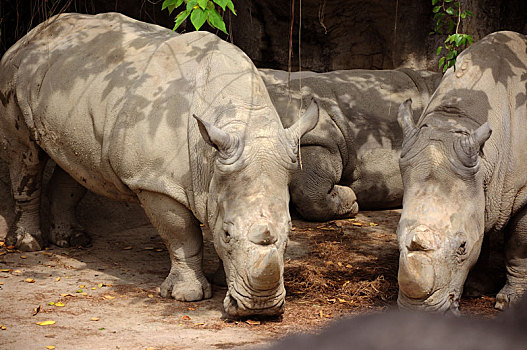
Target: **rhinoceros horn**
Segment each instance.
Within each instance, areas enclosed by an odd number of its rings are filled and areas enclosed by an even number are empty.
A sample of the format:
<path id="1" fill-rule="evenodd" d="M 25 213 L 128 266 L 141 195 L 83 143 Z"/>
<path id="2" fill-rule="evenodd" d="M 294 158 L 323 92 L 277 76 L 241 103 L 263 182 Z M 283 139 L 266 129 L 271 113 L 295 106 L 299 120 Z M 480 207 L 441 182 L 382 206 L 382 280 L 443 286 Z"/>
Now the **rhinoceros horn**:
<path id="1" fill-rule="evenodd" d="M 253 252 L 252 263 L 249 276 L 252 287 L 257 290 L 264 291 L 273 289 L 277 287 L 280 281 L 281 275 L 280 261 L 277 249 L 273 247 L 274 248 L 263 250 L 265 251 L 257 250 Z"/>
<path id="2" fill-rule="evenodd" d="M 231 158 L 236 154 L 240 154 L 243 148 L 239 141 L 237 137 L 233 136 L 217 127 L 205 121 L 193 114 L 193 117 L 197 120 L 199 129 L 202 136 L 205 141 L 211 146 L 218 150 L 222 156 L 222 157 L 226 159 Z"/>

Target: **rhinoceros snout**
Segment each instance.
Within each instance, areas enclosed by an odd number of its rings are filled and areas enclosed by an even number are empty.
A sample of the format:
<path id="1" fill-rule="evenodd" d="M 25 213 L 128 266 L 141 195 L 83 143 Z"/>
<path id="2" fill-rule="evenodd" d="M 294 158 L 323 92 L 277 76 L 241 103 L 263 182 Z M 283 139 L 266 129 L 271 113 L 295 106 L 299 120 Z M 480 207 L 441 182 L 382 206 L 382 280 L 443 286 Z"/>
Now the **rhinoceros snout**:
<path id="1" fill-rule="evenodd" d="M 417 251 L 431 251 L 436 250 L 440 247 L 440 242 L 438 237 L 430 228 L 425 225 L 420 225 L 409 232 L 409 236 L 410 240 L 406 246 L 408 251 L 412 252 Z"/>
<path id="2" fill-rule="evenodd" d="M 253 243 L 259 245 L 270 245 L 276 243 L 277 237 L 268 223 L 260 223 L 252 226 L 248 236 L 249 240 Z"/>

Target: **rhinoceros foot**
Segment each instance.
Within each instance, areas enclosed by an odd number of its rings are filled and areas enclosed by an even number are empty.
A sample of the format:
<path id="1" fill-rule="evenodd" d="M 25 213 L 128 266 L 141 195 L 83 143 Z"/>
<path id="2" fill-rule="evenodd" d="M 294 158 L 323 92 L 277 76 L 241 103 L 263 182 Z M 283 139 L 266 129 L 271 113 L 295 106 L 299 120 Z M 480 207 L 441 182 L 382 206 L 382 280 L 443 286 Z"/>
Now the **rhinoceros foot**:
<path id="1" fill-rule="evenodd" d="M 198 278 L 192 277 L 183 278 L 181 275 L 171 272 L 162 284 L 160 288 L 160 293 L 162 297 L 166 297 L 170 296 L 179 301 L 197 301 L 210 298 L 212 297 L 212 290 L 210 284 L 205 277 Z"/>
<path id="2" fill-rule="evenodd" d="M 495 308 L 500 310 L 504 310 L 520 301 L 523 295 L 527 290 L 527 280 L 524 282 L 516 283 L 507 282 L 505 285 L 497 295 L 496 298 Z"/>
<path id="3" fill-rule="evenodd" d="M 346 186 L 335 185 L 331 191 L 328 195 L 328 198 L 331 203 L 331 207 L 334 208 L 334 218 L 347 218 L 354 217 L 358 213 L 359 209 L 356 196 L 353 190 Z"/>
<path id="4" fill-rule="evenodd" d="M 74 228 L 62 229 L 59 227 L 50 230 L 50 239 L 51 243 L 63 248 L 70 247 L 87 247 L 91 245 L 91 238 L 89 234 L 84 230 L 80 228 Z"/>
<path id="5" fill-rule="evenodd" d="M 44 242 L 40 230 L 30 233 L 23 228 L 19 227 L 14 231 L 6 236 L 6 245 L 8 246 L 13 245 L 18 249 L 22 251 L 36 251 L 41 250 L 44 246 Z"/>

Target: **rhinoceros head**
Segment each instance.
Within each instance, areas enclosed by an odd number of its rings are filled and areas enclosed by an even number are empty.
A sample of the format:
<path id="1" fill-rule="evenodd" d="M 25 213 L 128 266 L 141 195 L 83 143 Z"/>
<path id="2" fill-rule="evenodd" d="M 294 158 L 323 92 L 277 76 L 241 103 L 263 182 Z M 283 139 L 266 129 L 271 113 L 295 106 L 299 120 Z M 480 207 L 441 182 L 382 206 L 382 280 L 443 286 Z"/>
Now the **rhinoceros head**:
<path id="1" fill-rule="evenodd" d="M 288 205 L 289 201 L 288 183 L 293 172 L 298 166 L 298 143 L 301 136 L 313 128 L 318 121 L 318 106 L 314 101 L 295 125 L 287 129 L 283 128 L 276 114 L 275 122 L 260 125 L 255 122 L 248 128 L 223 130 L 197 118 L 201 133 L 206 142 L 217 150 L 208 203 L 209 217 L 209 225 L 213 233 L 215 248 L 223 262 L 227 281 L 228 289 L 224 304 L 227 314 L 236 317 L 254 314 L 267 315 L 277 315 L 282 313 L 285 299 L 285 290 L 283 280 L 284 256 L 291 224 Z"/>
<path id="2" fill-rule="evenodd" d="M 490 137 L 491 131 L 487 123 L 473 131 L 457 126 L 448 117 L 432 125 L 423 124 L 418 129 L 413 121 L 411 111 L 411 101 L 406 101 L 400 106 L 398 119 L 404 134 L 404 141 L 400 161 L 400 166 L 404 187 L 403 209 L 397 231 L 400 252 L 398 277 L 399 287 L 398 305 L 404 308 L 457 313 L 459 299 L 469 270 L 476 262 L 480 252 L 484 229 L 484 213 L 485 205 L 483 179 L 480 154 L 484 143 Z"/>

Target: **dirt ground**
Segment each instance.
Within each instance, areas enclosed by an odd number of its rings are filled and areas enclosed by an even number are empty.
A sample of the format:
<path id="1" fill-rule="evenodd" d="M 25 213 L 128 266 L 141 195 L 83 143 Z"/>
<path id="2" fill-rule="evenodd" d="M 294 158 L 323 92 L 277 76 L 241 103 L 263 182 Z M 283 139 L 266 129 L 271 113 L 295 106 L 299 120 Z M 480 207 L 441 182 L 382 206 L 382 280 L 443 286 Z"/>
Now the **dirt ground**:
<path id="1" fill-rule="evenodd" d="M 57 349 L 224 349 L 254 347 L 277 339 L 287 334 L 302 331 L 315 331 L 329 322 L 343 316 L 383 310 L 395 305 L 397 293 L 397 267 L 398 255 L 395 232 L 400 210 L 361 212 L 355 219 L 334 221 L 326 223 L 311 223 L 295 220 L 287 255 L 285 270 L 287 301 L 285 314 L 279 319 L 250 319 L 233 322 L 222 318 L 222 304 L 226 289 L 215 285 L 213 298 L 202 302 L 184 303 L 162 298 L 158 294 L 159 286 L 169 272 L 169 258 L 165 247 L 139 206 L 113 202 L 88 193 L 77 211 L 81 222 L 93 237 L 93 246 L 88 249 L 51 247 L 43 251 L 27 253 L 0 247 L 0 327 L 0 349 L 45 349 L 53 346 Z M 461 308 L 463 313 L 480 317 L 491 317 L 496 314 L 493 297 L 462 299 Z M 5 236 L 7 226 L 12 220 L 12 204 L 5 174 L 0 179 L 0 240 Z M 211 244 L 206 242 L 205 271 L 212 274 L 218 262 Z M 37 325 L 43 321 L 55 321 L 50 325 Z"/>

